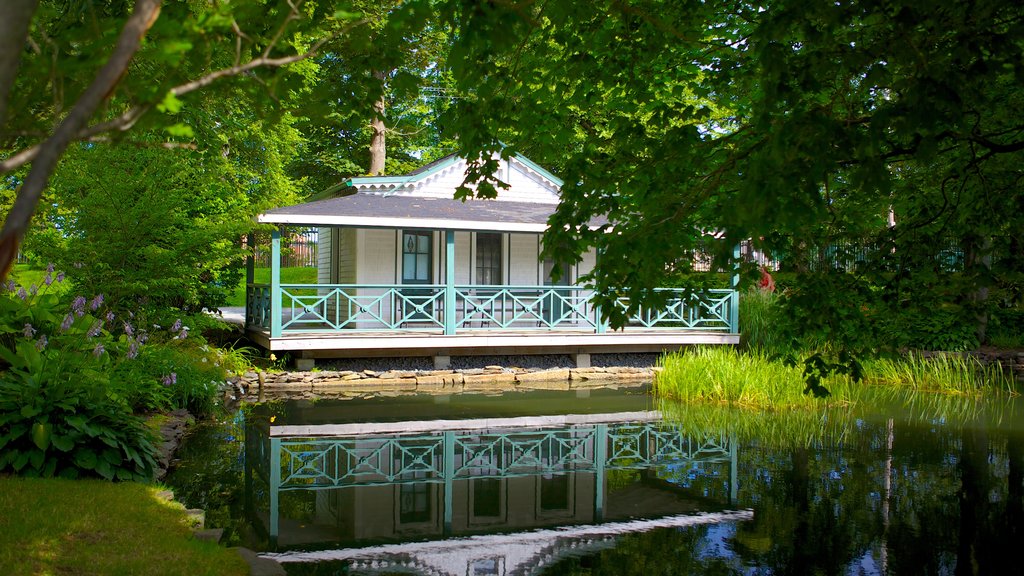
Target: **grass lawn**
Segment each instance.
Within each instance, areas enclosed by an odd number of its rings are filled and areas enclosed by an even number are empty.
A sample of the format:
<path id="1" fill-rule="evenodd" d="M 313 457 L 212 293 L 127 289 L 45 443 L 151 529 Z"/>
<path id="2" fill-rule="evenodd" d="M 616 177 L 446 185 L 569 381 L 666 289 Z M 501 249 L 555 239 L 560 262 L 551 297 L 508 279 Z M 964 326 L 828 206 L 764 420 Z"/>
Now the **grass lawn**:
<path id="1" fill-rule="evenodd" d="M 116 483 L 94 480 L 32 479 L 0 476 L 0 574 L 8 575 L 63 574 L 88 575 L 247 575 L 249 568 L 237 553 L 215 544 L 192 539 L 183 508 L 178 504 L 164 501 L 157 496 L 158 487 L 134 483 Z"/>
<path id="2" fill-rule="evenodd" d="M 32 266 L 28 264 L 15 264 L 10 275 L 10 279 L 15 281 L 16 284 L 23 286 L 27 289 L 34 284 L 39 287 L 43 287 L 46 271 L 45 267 L 40 268 Z M 54 284 L 47 288 L 51 293 L 62 293 L 71 289 L 70 282 L 67 280 L 58 285 Z"/>
<path id="3" fill-rule="evenodd" d="M 281 269 L 281 282 L 287 284 L 317 284 L 317 269 L 314 267 L 290 267 Z M 246 285 L 244 275 L 242 280 L 229 297 L 225 306 L 232 307 L 245 307 L 245 295 Z M 255 282 L 260 283 L 269 284 L 271 271 L 268 266 L 267 268 L 255 268 Z"/>

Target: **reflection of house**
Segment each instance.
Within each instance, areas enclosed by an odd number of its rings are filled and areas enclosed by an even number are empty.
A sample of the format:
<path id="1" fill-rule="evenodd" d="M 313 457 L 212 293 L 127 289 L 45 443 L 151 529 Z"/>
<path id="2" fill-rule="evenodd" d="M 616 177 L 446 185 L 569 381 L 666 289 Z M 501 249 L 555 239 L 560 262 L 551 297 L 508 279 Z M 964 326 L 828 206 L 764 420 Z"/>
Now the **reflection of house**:
<path id="1" fill-rule="evenodd" d="M 448 575 L 497 576 L 538 573 L 544 568 L 572 555 L 583 555 L 614 546 L 616 538 L 623 535 L 662 528 L 679 529 L 706 524 L 752 520 L 753 511 L 745 510 L 668 516 L 655 519 L 640 519 L 589 525 L 470 537 L 323 551 L 272 553 L 263 555 L 285 563 L 301 562 L 346 561 L 349 574 L 404 573 Z"/>
<path id="2" fill-rule="evenodd" d="M 256 440 L 246 445 L 270 447 L 257 467 L 270 488 L 269 534 L 281 546 L 339 544 L 347 545 L 427 539 L 583 525 L 718 510 L 735 499 L 735 445 L 719 438 L 691 439 L 660 423 L 660 414 L 653 412 L 624 413 L 343 424 L 271 426 L 263 431 L 249 430 Z M 315 490 L 315 512 L 311 522 L 301 529 L 279 518 L 282 494 Z M 680 467 L 719 479 L 698 490 L 688 490 L 658 475 Z"/>
<path id="3" fill-rule="evenodd" d="M 405 176 L 354 178 L 338 189 L 338 196 L 273 210 L 259 216 L 261 222 L 285 226 L 320 227 L 318 281 L 316 285 L 281 284 L 279 267 L 281 229 L 273 233 L 272 282 L 258 286 L 249 279 L 246 321 L 252 337 L 271 350 L 294 350 L 308 358 L 318 355 L 367 355 L 404 353 L 435 356 L 442 365 L 449 354 L 488 353 L 513 347 L 520 351 L 576 353 L 661 350 L 696 343 L 736 343 L 736 291 L 716 290 L 694 295 L 666 288 L 667 304 L 662 309 L 637 312 L 625 332 L 607 332 L 589 289 L 577 280 L 595 266 L 596 254 L 587 252 L 578 264 L 564 265 L 540 258 L 543 232 L 559 200 L 560 180 L 522 156 L 500 160 L 497 175 L 510 186 L 494 200 L 454 201 L 453 194 L 464 179 L 467 163 L 452 155 Z M 552 272 L 557 268 L 563 271 L 556 285 Z"/>

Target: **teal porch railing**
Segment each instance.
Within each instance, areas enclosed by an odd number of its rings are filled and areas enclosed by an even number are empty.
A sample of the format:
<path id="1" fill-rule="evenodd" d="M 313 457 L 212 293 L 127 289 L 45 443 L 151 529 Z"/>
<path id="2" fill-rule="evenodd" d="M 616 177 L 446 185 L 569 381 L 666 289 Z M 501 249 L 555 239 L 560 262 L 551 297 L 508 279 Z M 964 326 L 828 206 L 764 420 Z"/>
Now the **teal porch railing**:
<path id="1" fill-rule="evenodd" d="M 486 430 L 441 430 L 428 434 L 391 434 L 368 436 L 304 437 L 276 436 L 265 427 L 250 425 L 246 433 L 247 483 L 255 475 L 269 487 L 269 534 L 273 543 L 278 535 L 280 492 L 298 490 L 323 490 L 408 484 L 443 484 L 444 526 L 449 533 L 452 519 L 453 485 L 455 481 L 488 478 L 498 479 L 565 474 L 593 474 L 595 522 L 603 518 L 606 473 L 615 470 L 703 470 L 711 477 L 720 479 L 731 503 L 737 500 L 737 443 L 734 439 L 716 435 L 697 437 L 686 435 L 672 425 L 655 422 L 626 422 L 577 425 L 563 427 Z"/>
<path id="2" fill-rule="evenodd" d="M 604 332 L 600 311 L 593 302 L 594 291 L 580 286 L 507 286 L 455 285 L 449 290 L 445 285 L 347 284 L 280 284 L 278 298 L 274 298 L 272 285 L 251 284 L 247 290 L 246 322 L 250 326 L 268 329 L 273 337 L 291 333 L 328 332 L 356 329 L 366 331 L 419 331 L 453 333 L 488 329 L 543 330 L 568 329 Z M 725 289 L 712 290 L 696 293 L 665 287 L 666 304 L 658 309 L 644 309 L 630 317 L 626 327 L 655 328 L 676 328 L 690 330 L 737 332 L 737 291 Z M 617 304 L 626 309 L 630 303 L 623 298 Z M 446 307 L 455 308 L 450 314 Z"/>

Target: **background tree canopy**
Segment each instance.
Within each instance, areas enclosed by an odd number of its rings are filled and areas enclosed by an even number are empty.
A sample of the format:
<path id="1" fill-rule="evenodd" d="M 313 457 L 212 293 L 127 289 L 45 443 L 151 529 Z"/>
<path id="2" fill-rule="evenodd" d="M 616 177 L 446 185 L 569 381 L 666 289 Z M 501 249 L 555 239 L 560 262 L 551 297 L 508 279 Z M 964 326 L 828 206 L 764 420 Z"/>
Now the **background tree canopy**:
<path id="1" fill-rule="evenodd" d="M 452 147 L 475 162 L 464 192 L 487 195 L 499 188 L 491 155 L 521 152 L 556 171 L 567 184 L 544 245 L 561 261 L 594 247 L 603 255 L 590 279 L 605 303 L 624 295 L 637 307 L 657 300 L 652 288 L 676 279 L 692 264 L 691 251 L 711 245 L 726 266 L 733 245 L 744 238 L 802 276 L 788 294 L 793 332 L 844 342 L 855 348 L 915 344 L 906 332 L 948 333 L 956 328 L 961 347 L 984 335 L 988 312 L 1021 303 L 1024 196 L 1018 192 L 1024 136 L 1021 81 L 1024 8 L 998 0 L 968 2 L 869 0 L 809 5 L 792 0 L 763 3 L 644 0 L 489 2 L 422 0 L 391 4 L 321 1 L 214 4 L 107 1 L 16 0 L 10 13 L 28 15 L 23 37 L 13 16 L 3 43 L 20 49 L 21 63 L 12 77 L 9 57 L 0 61 L 0 90 L 8 109 L 1 138 L 6 187 L 21 198 L 41 190 L 70 141 L 103 139 L 191 148 L 208 158 L 248 147 L 254 159 L 278 125 L 296 129 L 271 165 L 212 162 L 236 190 L 249 190 L 245 174 L 260 181 L 262 189 L 308 194 L 369 169 L 369 146 L 377 134 L 390 134 L 392 174 L 437 157 Z M 858 263 L 843 275 L 814 263 L 838 260 L 852 246 Z M 265 135 L 233 139 L 233 129 L 259 124 Z M 584 226 L 595 215 L 607 216 L 610 225 L 595 232 Z M 147 42 L 136 48 L 119 44 L 132 31 Z M 106 68 L 117 56 L 124 74 L 110 79 Z M 89 100 L 93 85 L 106 78 L 110 89 Z M 250 213 L 263 205 L 248 191 Z"/>
<path id="2" fill-rule="evenodd" d="M 854 239 L 874 245 L 856 274 L 807 276 L 791 299 L 794 320 L 826 337 L 854 343 L 879 342 L 887 310 L 949 311 L 954 323 L 975 325 L 991 305 L 1019 301 L 1024 197 L 1019 191 L 1024 119 L 1021 114 L 1024 8 L 996 0 L 963 3 L 873 0 L 819 4 L 782 0 L 759 4 L 728 2 L 545 2 L 534 5 L 446 3 L 445 12 L 457 31 L 450 58 L 454 80 L 467 96 L 458 101 L 446 127 L 458 134 L 462 154 L 490 154 L 499 138 L 543 164 L 557 166 L 566 184 L 545 245 L 572 255 L 593 246 L 603 254 L 592 278 L 605 302 L 624 294 L 639 304 L 653 298 L 651 290 L 687 265 L 686 251 L 698 246 L 710 231 L 724 232 L 723 253 L 742 238 L 800 268 L 809 249 Z M 935 263 L 943 239 L 950 239 L 962 256 L 961 265 L 945 269 Z M 598 213 L 609 217 L 607 229 L 591 232 L 584 224 Z M 990 287 L 1001 288 L 997 303 L 985 296 Z M 890 209 L 896 226 L 886 226 Z"/>

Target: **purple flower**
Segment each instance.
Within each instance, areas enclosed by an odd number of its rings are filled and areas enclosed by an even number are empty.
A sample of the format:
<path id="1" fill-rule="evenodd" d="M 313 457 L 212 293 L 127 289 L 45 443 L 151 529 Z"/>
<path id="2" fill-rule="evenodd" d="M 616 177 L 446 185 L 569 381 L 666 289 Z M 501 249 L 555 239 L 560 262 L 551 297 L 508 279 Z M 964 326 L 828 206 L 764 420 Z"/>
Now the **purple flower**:
<path id="1" fill-rule="evenodd" d="M 26 339 L 30 339 L 34 337 L 34 335 L 37 331 L 29 322 L 24 325 L 23 333 Z"/>
<path id="2" fill-rule="evenodd" d="M 26 300 L 28 295 L 24 288 L 25 287 L 19 287 L 18 292 L 17 290 L 17 295 L 22 301 Z"/>
<path id="3" fill-rule="evenodd" d="M 69 330 L 71 326 L 74 321 L 74 316 L 71 312 L 65 316 L 60 326 L 60 331 L 65 332 Z"/>
<path id="4" fill-rule="evenodd" d="M 173 372 L 168 375 L 166 375 L 161 379 L 164 386 L 170 386 L 176 384 L 177 378 L 176 373 Z"/>
<path id="5" fill-rule="evenodd" d="M 58 283 L 62 283 L 65 278 L 65 272 L 61 271 L 57 273 L 55 281 Z"/>
<path id="6" fill-rule="evenodd" d="M 90 338 L 95 337 L 99 335 L 103 324 L 103 322 L 97 319 L 92 325 L 86 335 Z"/>
<path id="7" fill-rule="evenodd" d="M 176 337 L 176 339 L 183 340 L 187 338 L 189 328 L 187 326 L 183 327 Z"/>
<path id="8" fill-rule="evenodd" d="M 129 336 L 133 336 L 134 332 L 134 330 L 130 323 L 126 322 L 124 322 L 124 330 L 125 334 Z"/>
<path id="9" fill-rule="evenodd" d="M 176 319 L 170 330 L 172 332 L 176 332 L 180 330 L 182 326 L 182 323 L 180 319 Z"/>
<path id="10" fill-rule="evenodd" d="M 29 292 L 32 296 L 34 296 L 38 293 L 38 289 L 39 289 L 37 285 L 33 283 L 30 287 Z"/>
<path id="11" fill-rule="evenodd" d="M 73 264 L 73 267 L 77 269 L 80 269 L 84 267 L 84 263 L 80 262 L 77 262 Z"/>
<path id="12" fill-rule="evenodd" d="M 111 322 L 115 319 L 115 315 L 112 311 L 108 311 L 105 316 L 106 321 Z"/>
<path id="13" fill-rule="evenodd" d="M 140 330 L 137 337 L 137 341 L 141 344 L 145 343 L 148 339 L 148 334 L 145 330 Z"/>
<path id="14" fill-rule="evenodd" d="M 48 345 L 48 341 L 45 335 L 42 335 L 36 342 L 35 346 L 37 350 L 41 351 Z"/>
<path id="15" fill-rule="evenodd" d="M 128 359 L 133 359 L 137 357 L 139 349 L 139 342 L 135 340 L 132 340 L 126 353 L 125 356 Z"/>
<path id="16" fill-rule="evenodd" d="M 14 280 L 9 280 L 5 286 L 7 291 L 10 292 L 14 292 L 16 287 L 16 284 Z"/>
<path id="17" fill-rule="evenodd" d="M 47 273 L 49 274 L 53 273 L 54 269 L 54 265 L 51 261 L 51 263 L 48 263 L 46 270 Z"/>
<path id="18" fill-rule="evenodd" d="M 103 303 L 104 299 L 102 293 L 95 296 L 90 305 L 90 309 L 93 311 L 97 310 Z"/>
<path id="19" fill-rule="evenodd" d="M 83 296 L 77 296 L 72 303 L 71 309 L 76 315 L 80 316 L 84 315 L 85 310 L 86 300 Z"/>
<path id="20" fill-rule="evenodd" d="M 49 286 L 52 284 L 53 280 L 52 273 L 48 271 L 44 279 L 44 284 L 45 286 Z"/>
<path id="21" fill-rule="evenodd" d="M 104 347 L 102 343 L 98 343 L 94 348 L 92 352 L 92 355 L 97 358 L 98 358 L 105 352 Z"/>

